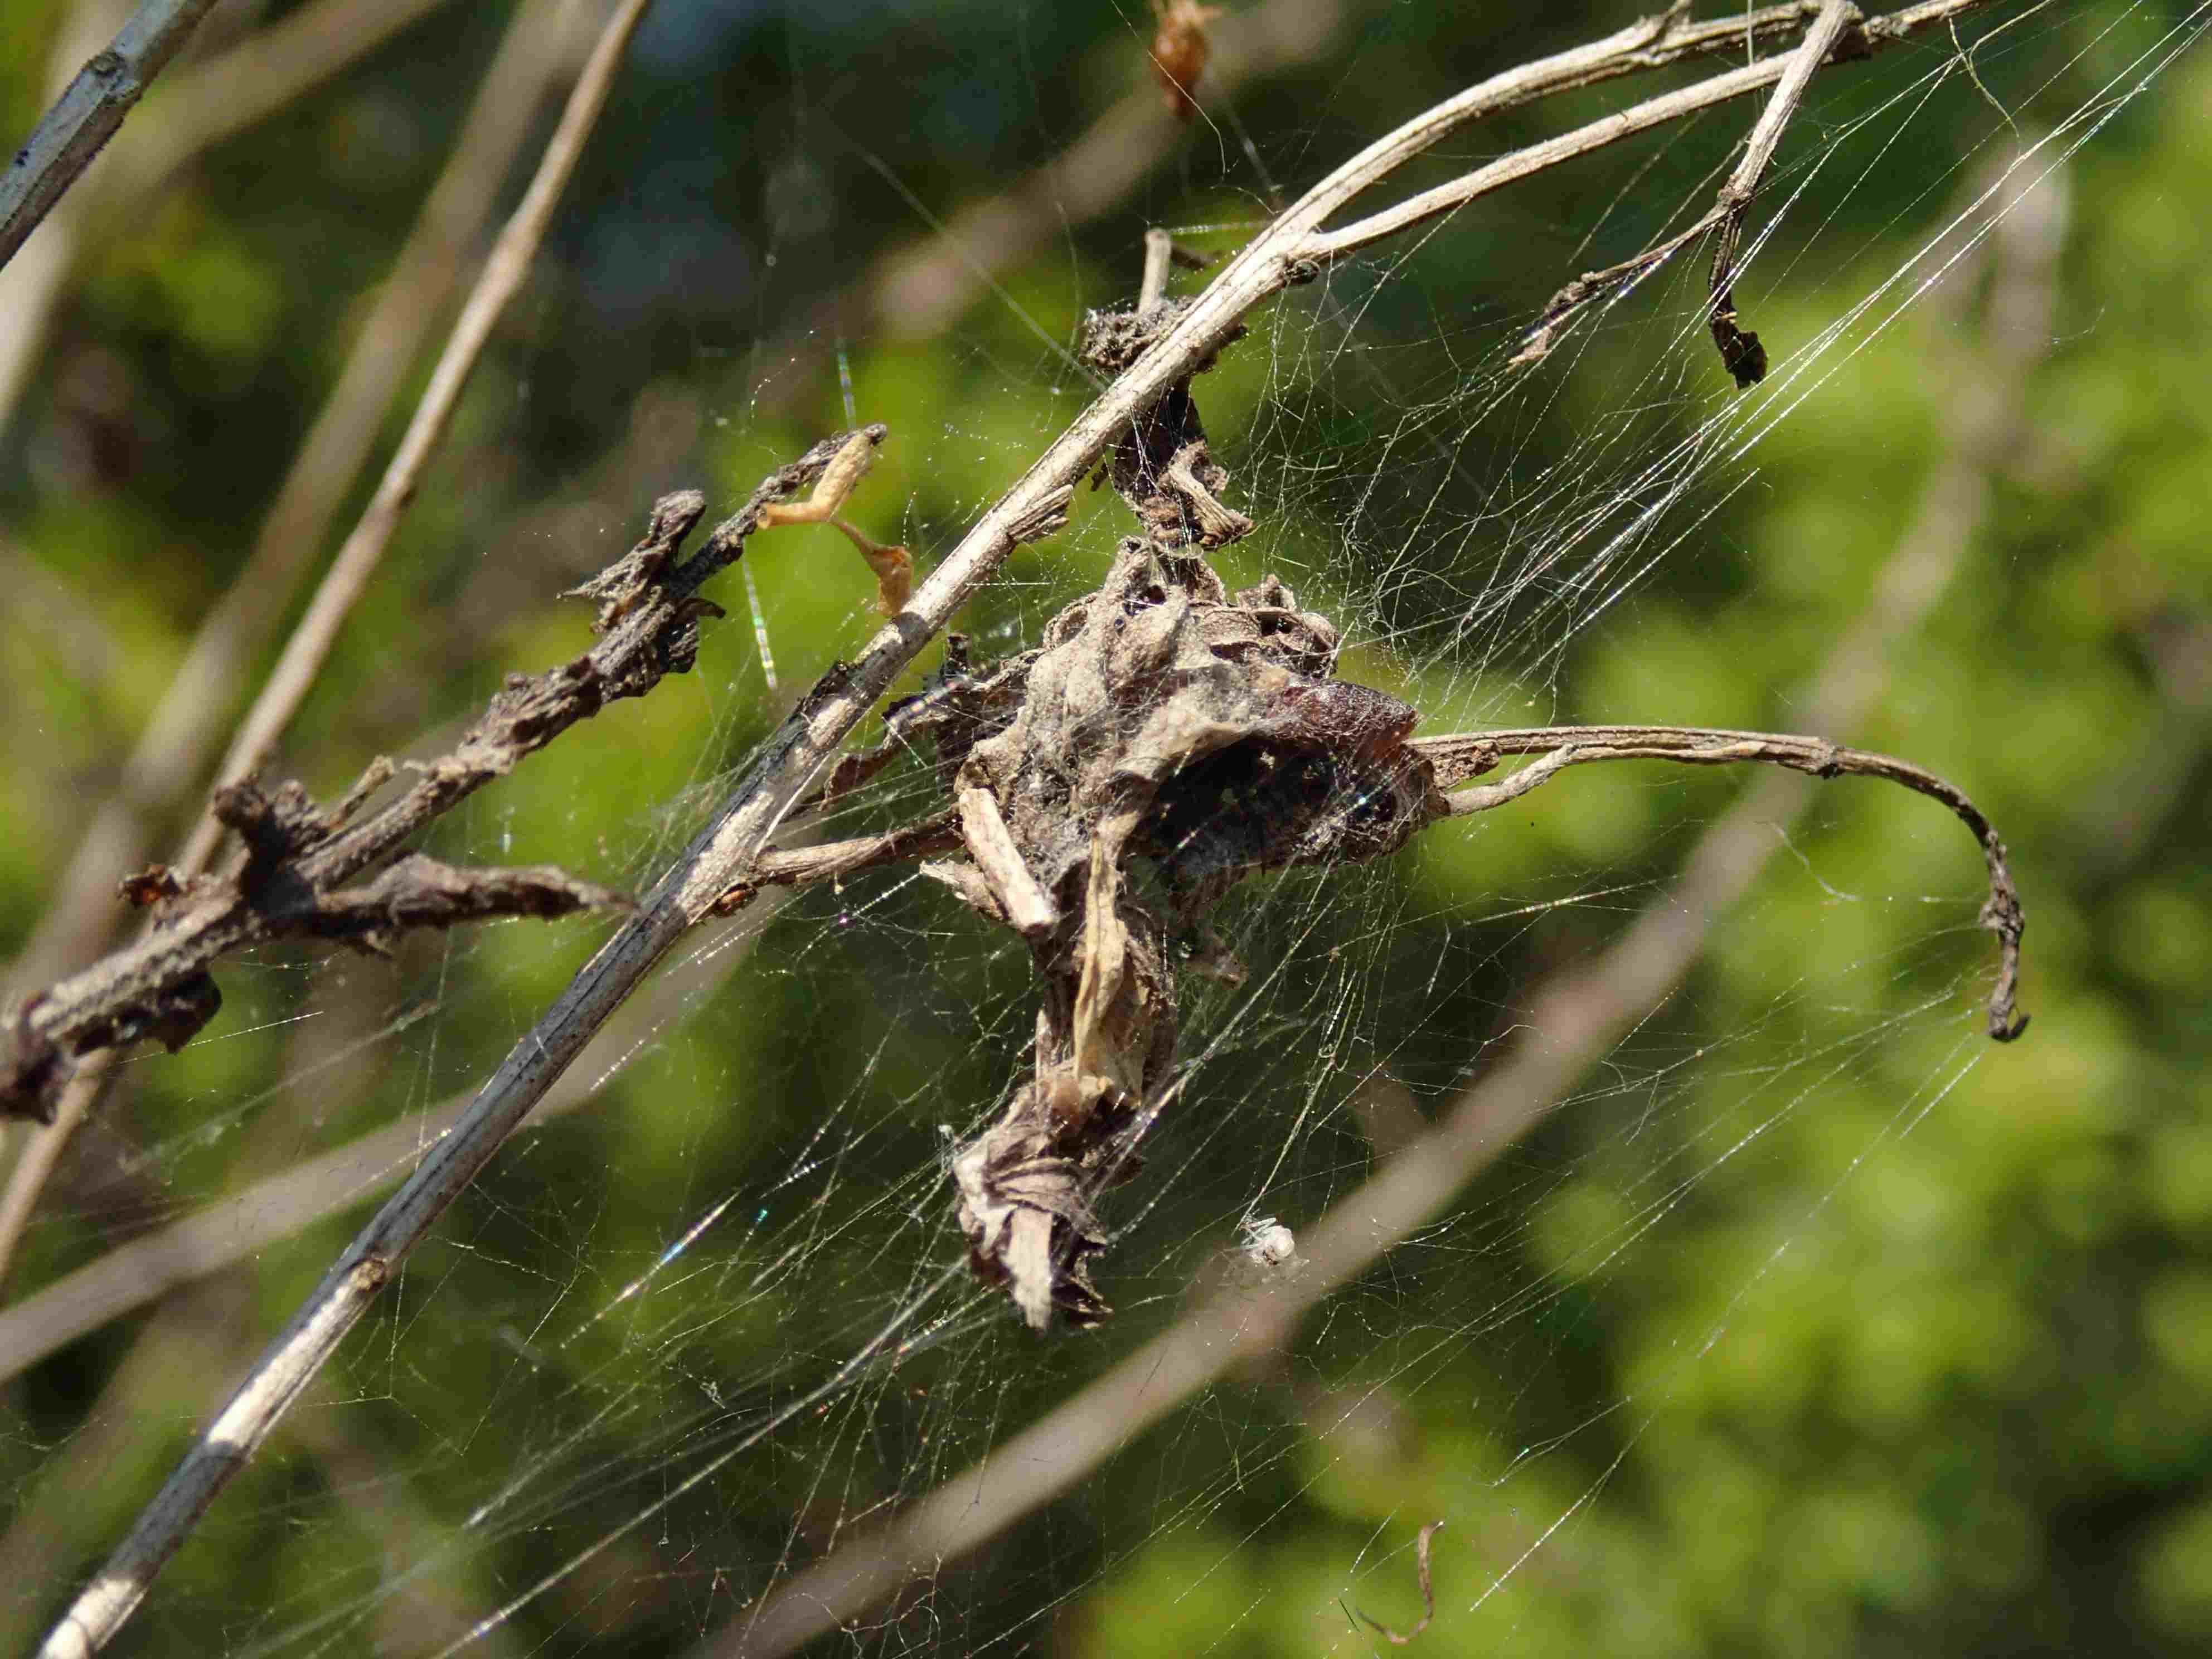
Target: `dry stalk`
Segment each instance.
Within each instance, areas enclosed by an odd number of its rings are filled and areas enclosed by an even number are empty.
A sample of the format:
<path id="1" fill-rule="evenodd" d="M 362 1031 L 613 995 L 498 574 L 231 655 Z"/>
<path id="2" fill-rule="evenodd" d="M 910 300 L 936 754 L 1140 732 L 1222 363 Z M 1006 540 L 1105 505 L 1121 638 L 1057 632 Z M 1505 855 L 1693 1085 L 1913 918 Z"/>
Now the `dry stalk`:
<path id="1" fill-rule="evenodd" d="M 215 0 L 143 0 L 110 46 L 86 64 L 27 137 L 0 179 L 0 267 L 4 265 L 105 145 L 157 75 L 185 44 Z"/>
<path id="2" fill-rule="evenodd" d="M 1848 775 L 1878 777 L 1928 796 L 1948 806 L 1975 836 L 1984 853 L 1990 888 L 1979 920 L 2000 940 L 2000 968 L 1988 1005 L 1988 1031 L 1994 1041 L 2010 1042 L 2024 1032 L 2027 1021 L 2014 1007 L 2025 915 L 2008 870 L 2005 848 L 1984 815 L 1954 786 L 1916 764 L 1812 737 L 1667 726 L 1590 726 L 1490 732 L 1412 741 L 1409 746 L 1430 755 L 1437 765 L 1440 786 L 1448 764 L 1466 777 L 1488 769 L 1503 756 L 1535 754 L 1540 757 L 1499 784 L 1456 792 L 1445 797 L 1447 816 L 1462 816 L 1488 811 L 1525 795 L 1571 766 L 1618 760 L 1663 760 L 1682 764 L 1716 765 L 1752 762 L 1776 765 L 1823 779 Z"/>
<path id="3" fill-rule="evenodd" d="M 1710 277 L 1709 328 L 1724 364 L 1741 388 L 1763 380 L 1768 358 L 1758 336 L 1740 328 L 1732 289 L 1743 216 L 1779 144 L 1784 128 L 1801 100 L 1814 70 L 1835 51 L 1858 9 L 1846 0 L 1826 0 L 1747 143 L 1745 154 L 1720 193 L 1717 211 L 1720 216 Z"/>
<path id="4" fill-rule="evenodd" d="M 513 676 L 450 753 L 414 768 L 415 780 L 375 812 L 364 809 L 398 773 L 391 761 L 377 760 L 343 800 L 324 810 L 295 783 L 268 794 L 249 781 L 217 789 L 215 815 L 246 842 L 246 859 L 234 874 L 188 876 L 159 865 L 125 882 L 125 896 L 156 911 L 155 926 L 143 939 L 29 999 L 0 1032 L 0 1110 L 47 1119 L 70 1079 L 70 1060 L 154 1037 L 174 1050 L 213 1018 L 222 1000 L 209 969 L 222 958 L 269 939 L 296 937 L 345 942 L 380 952 L 398 933 L 500 916 L 560 916 L 584 908 L 626 908 L 626 900 L 549 869 L 460 870 L 404 850 L 428 825 L 610 702 L 649 694 L 666 674 L 687 672 L 695 662 L 701 621 L 721 613 L 696 590 L 738 556 L 775 501 L 792 495 L 857 446 L 872 446 L 883 434 L 878 427 L 828 441 L 773 476 L 686 561 L 676 556 L 704 512 L 704 498 L 691 491 L 663 498 L 641 543 L 573 595 L 599 600 L 601 641 L 587 653 L 537 676 Z"/>
<path id="5" fill-rule="evenodd" d="M 1758 336 L 1740 328 L 1734 301 L 1733 284 L 1743 216 L 1815 70 L 1845 42 L 1845 31 L 1859 16 L 1858 9 L 1844 0 L 1826 0 L 1790 62 L 1715 207 L 1687 228 L 1613 266 L 1580 276 L 1554 295 L 1529 330 L 1523 347 L 1512 361 L 1516 367 L 1539 361 L 1555 345 L 1565 325 L 1590 304 L 1631 288 L 1689 243 L 1717 230 L 1709 281 L 1708 325 L 1723 364 L 1741 389 L 1764 380 L 1768 356 Z"/>
<path id="6" fill-rule="evenodd" d="M 15 966 L 22 989 L 76 967 L 92 954 L 113 925 L 115 876 L 154 855 L 154 833 L 188 791 L 199 785 L 226 732 L 236 687 L 290 605 L 299 581 L 321 551 L 331 522 L 370 453 L 423 338 L 447 305 L 544 94 L 582 33 L 574 17 L 555 17 L 565 0 L 520 8 L 482 85 L 453 151 L 349 352 L 345 365 L 277 492 L 244 567 L 203 623 L 123 770 L 116 791 L 94 811 L 47 909 Z M 187 869 L 197 861 L 181 852 L 174 861 Z"/>
<path id="7" fill-rule="evenodd" d="M 79 1337 L 185 1285 L 251 1260 L 332 1213 L 356 1206 L 399 1182 L 457 1122 L 472 1097 L 465 1091 L 318 1154 L 106 1254 L 0 1310 L 0 1382 L 20 1373 Z M 787 896 L 781 892 L 761 896 L 738 925 L 678 969 L 658 976 L 599 1034 L 580 1065 L 550 1091 L 531 1120 L 537 1127 L 596 1098 L 600 1083 L 688 1007 L 709 996 L 735 971 Z"/>
<path id="8" fill-rule="evenodd" d="M 1723 362 L 1740 388 L 1758 383 L 1765 374 L 1768 356 L 1758 336 L 1740 328 L 1733 294 L 1743 216 L 1778 146 L 1783 131 L 1802 100 L 1812 75 L 1821 64 L 1870 50 L 1894 30 L 1920 26 L 1903 12 L 1865 22 L 1857 8 L 1841 0 L 1821 0 L 1811 25 L 1797 49 L 1788 58 L 1784 74 L 1715 206 L 1688 228 L 1613 265 L 1583 274 L 1558 291 L 1528 329 L 1513 365 L 1524 366 L 1544 358 L 1587 307 L 1628 290 L 1692 242 L 1718 231 L 1709 276 L 1708 325 Z"/>
<path id="9" fill-rule="evenodd" d="M 1327 219 L 1410 159 L 1483 114 L 1551 90 L 1589 83 L 1617 62 L 1644 68 L 1681 21 L 1678 12 L 1493 78 L 1407 123 L 1324 179 L 1239 253 L 955 547 L 852 667 L 830 675 L 761 750 L 712 821 L 492 1076 L 453 1133 L 347 1249 L 48 1639 L 48 1654 L 73 1656 L 98 1650 L 125 1620 L 214 1497 L 257 1449 L 404 1258 L 598 1029 L 679 937 L 743 879 L 776 825 L 893 680 L 1020 542 L 1048 526 L 1076 484 L 1112 444 L 1229 340 L 1249 309 L 1293 283 L 1313 278 L 1327 261 L 1464 205 L 1481 194 L 1651 127 L 1774 83 L 1787 65 L 1759 64 L 1638 106 L 1333 233 L 1322 231 Z M 1972 9 L 1974 0 L 1938 0 L 1869 21 L 1864 33 L 1875 45 Z M 1361 1260 L 1348 1237 L 1328 1237 L 1336 1271 L 1310 1273 L 1316 1285 L 1336 1283 Z"/>
<path id="10" fill-rule="evenodd" d="M 407 360 L 457 276 L 462 249 L 489 208 L 547 82 L 568 58 L 582 0 L 554 0 L 518 14 L 392 283 L 388 284 L 268 518 L 248 566 L 208 619 L 125 769 L 124 787 L 100 807 L 64 879 L 62 894 L 24 954 L 31 982 L 80 956 L 100 927 L 116 872 L 145 858 L 153 817 L 191 786 L 216 738 L 222 691 L 281 612 L 283 599 L 313 551 L 374 435 Z M 608 93 L 625 42 L 642 9 L 634 4 L 611 19 L 580 75 L 526 196 L 502 231 L 368 511 L 331 568 L 235 739 L 218 787 L 248 782 L 312 684 L 343 620 L 380 557 L 498 317 L 517 288 Z M 55 1100 L 41 1088 L 37 1115 L 52 1118 L 26 1146 L 0 1198 L 0 1276 L 64 1146 L 98 1100 L 112 1060 L 95 1054 Z M 173 867 L 180 885 L 198 880 L 215 851 L 220 824 L 204 817 Z"/>
<path id="11" fill-rule="evenodd" d="M 1092 222 L 1124 201 L 1146 174 L 1182 143 L 1182 125 L 1165 112 L 1157 88 L 1135 88 L 1103 113 L 1062 153 L 1017 180 L 1004 192 L 961 209 L 938 235 L 884 255 L 859 283 L 811 311 L 765 354 L 777 362 L 811 362 L 842 324 L 845 330 L 886 338 L 915 339 L 935 337 L 993 286 L 1000 274 L 1017 267 L 1074 225 Z M 1209 28 L 1213 50 L 1206 67 L 1209 94 L 1226 99 L 1243 83 L 1322 56 L 1342 31 L 1344 8 L 1334 0 L 1269 0 L 1266 5 L 1224 15 Z M 1587 69 L 1586 86 L 1696 58 L 1736 53 L 1790 35 L 1817 15 L 1824 0 L 1795 0 L 1706 22 L 1680 19 L 1637 54 L 1596 59 Z M 1493 106 L 1499 110 L 1564 89 L 1547 84 Z M 803 385 L 804 375 L 786 374 L 778 386 Z"/>
<path id="12" fill-rule="evenodd" d="M 148 198 L 205 148 L 252 125 L 343 70 L 396 33 L 448 0 L 316 0 L 223 51 L 177 70 L 161 81 L 133 120 L 110 143 L 100 167 L 83 179 L 47 216 L 39 245 L 9 265 L 0 282 L 0 429 L 4 428 L 84 244 Z"/>

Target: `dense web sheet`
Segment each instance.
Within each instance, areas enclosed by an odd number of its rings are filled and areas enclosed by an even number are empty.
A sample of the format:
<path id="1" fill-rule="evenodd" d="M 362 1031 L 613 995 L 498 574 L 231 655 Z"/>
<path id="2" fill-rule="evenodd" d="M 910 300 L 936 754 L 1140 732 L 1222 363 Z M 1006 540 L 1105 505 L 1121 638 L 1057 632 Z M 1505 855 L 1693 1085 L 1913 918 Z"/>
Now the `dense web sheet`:
<path id="1" fill-rule="evenodd" d="M 1802 1304 L 1881 1279 L 1838 1218 L 1910 1187 L 1913 1134 L 1982 1083 L 1990 961 L 1973 844 L 1933 805 L 1873 784 L 1635 765 L 1571 775 L 1507 810 L 1434 827 L 1388 862 L 1277 871 L 1244 882 L 1183 951 L 1176 1080 L 1099 1209 L 1112 1240 L 1095 1271 L 1110 1320 L 1038 1336 L 968 1267 L 951 1165 L 1027 1074 L 1038 990 L 1026 950 L 910 865 L 761 896 L 688 937 L 418 1254 L 137 1615 L 144 1649 L 270 1653 L 822 1652 L 1383 1651 L 1433 1610 L 1419 1643 L 1455 1652 L 1552 1652 L 1573 1641 L 1658 1651 L 1685 1615 L 1667 1548 L 1705 1423 Z M 2054 8 L 1996 8 L 1924 44 L 1820 79 L 1747 219 L 1737 300 L 1774 355 L 1764 383 L 1736 390 L 1709 343 L 1699 242 L 1575 317 L 1539 362 L 1516 362 L 1552 289 L 1704 214 L 1759 99 L 1577 164 L 1537 218 L 1557 249 L 1471 305 L 1456 288 L 1475 246 L 1511 250 L 1483 206 L 1346 259 L 1263 308 L 1193 391 L 1252 535 L 1213 559 L 1231 591 L 1276 576 L 1344 635 L 1336 672 L 1421 709 L 1423 734 L 1575 720 L 1757 726 L 1869 743 L 1971 779 L 1957 721 L 1883 708 L 1881 665 L 1974 570 L 1975 515 L 1937 486 L 1971 475 L 2045 350 L 2073 168 L 2203 32 L 2197 10 L 2144 7 L 2088 35 Z M 143 1338 L 228 1376 L 346 1237 L 349 1210 L 434 1135 L 592 945 L 574 926 L 442 936 L 392 969 L 270 950 L 229 969 L 225 1036 L 301 1022 L 276 1085 L 211 1097 L 75 1201 L 123 1237 L 219 1210 L 211 1237 L 300 1237 L 268 1285 L 189 1288 Z M 578 805 L 525 769 L 438 832 L 453 858 L 521 863 L 588 829 L 598 882 L 641 891 L 698 828 L 774 714 L 860 626 L 872 580 L 829 531 L 779 530 L 756 540 L 692 681 L 579 740 L 607 787 Z M 983 305 L 921 375 L 832 335 L 847 422 L 891 427 L 848 516 L 929 561 L 1091 396 L 1061 292 L 1042 284 Z M 1152 212 L 1183 246 L 1225 252 L 1336 159 L 1311 131 L 1260 143 L 1220 105 Z M 960 623 L 976 662 L 1012 657 L 1100 579 L 1133 520 L 1106 489 L 1013 562 Z M 1829 428 L 1875 435 L 1902 398 L 1930 477 L 1893 483 L 1883 448 L 1843 495 L 1887 497 L 1862 599 L 1799 629 L 1784 611 L 1833 572 Z M 709 392 L 720 493 L 738 494 L 785 453 L 777 362 L 755 353 Z M 944 803 L 922 750 L 781 836 L 781 846 L 881 832 Z M 1699 610 L 1766 592 L 1792 669 L 1706 676 L 1704 656 L 1750 649 L 1741 620 L 1701 636 Z M 305 1166 L 375 1121 L 355 1162 L 312 1171 L 297 1215 L 215 1160 L 242 1135 L 261 1175 Z M 666 799 L 629 795 L 624 749 L 665 730 L 696 745 L 692 775 Z M 1083 305 L 1126 303 L 1139 269 L 1076 264 Z M 209 1576 L 243 1529 L 268 1540 L 266 1577 Z M 575 647 L 573 614 L 536 632 L 527 666 Z M 1506 146 L 1476 130 L 1439 163 L 1443 178 Z M 796 84 L 827 94 L 835 73 L 792 37 Z M 1439 1183 L 1432 1201 L 1389 1212 L 1391 1173 Z M 51 1468 L 76 1468 L 112 1424 L 61 1440 Z M 608 549 L 636 532 L 642 498 L 593 526 Z M 1996 412 L 1954 410 L 1927 378 L 1987 392 Z M 167 1459 L 180 1425 L 131 1437 L 132 1455 Z"/>

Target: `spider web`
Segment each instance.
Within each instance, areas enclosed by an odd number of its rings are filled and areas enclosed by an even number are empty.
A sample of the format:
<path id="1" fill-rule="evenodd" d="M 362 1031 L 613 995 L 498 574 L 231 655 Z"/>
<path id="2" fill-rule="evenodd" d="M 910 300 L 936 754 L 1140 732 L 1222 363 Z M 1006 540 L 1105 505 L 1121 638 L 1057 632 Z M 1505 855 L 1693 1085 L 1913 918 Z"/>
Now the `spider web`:
<path id="1" fill-rule="evenodd" d="M 1436 827 L 1393 861 L 1250 879 L 1213 917 L 1243 981 L 1185 975 L 1177 1092 L 1105 1211 L 1104 1327 L 1037 1338 L 966 1270 L 946 1164 L 1025 1074 L 1037 1005 L 1028 952 L 909 867 L 775 894 L 693 936 L 414 1259 L 272 1449 L 229 1492 L 132 1627 L 146 1650 L 269 1653 L 772 1652 L 826 1622 L 823 1653 L 1377 1652 L 1421 1619 L 1415 1536 L 1435 1521 L 1433 1649 L 1487 1653 L 1699 1646 L 1716 1629 L 1814 1651 L 1855 1645 L 1864 1597 L 1912 1617 L 1914 1522 L 1864 1466 L 1831 1467 L 1827 1419 L 1735 1434 L 1826 1301 L 1864 1309 L 1899 1273 L 1868 1212 L 1918 1203 L 1913 1133 L 1996 1085 L 1978 1011 L 1990 972 L 1973 846 L 1925 802 L 1844 782 L 1761 817 L 1742 902 L 1713 916 L 1697 967 L 1625 1011 L 1626 1030 L 1450 1200 L 1295 1326 L 978 1547 L 848 1607 L 828 1589 L 884 1525 L 1006 1450 L 1225 1285 L 1296 1289 L 1298 1240 L 1454 1115 L 1507 1055 L 1562 1039 L 1531 1016 L 1669 902 L 1757 780 L 1636 766 L 1571 775 L 1506 811 Z M 1466 213 L 1285 295 L 1193 387 L 1254 535 L 1214 559 L 1232 590 L 1277 574 L 1345 633 L 1340 672 L 1420 707 L 1424 732 L 1581 719 L 1795 728 L 1892 562 L 1858 571 L 1821 515 L 1873 518 L 1935 608 L 1975 556 L 1884 470 L 1949 445 L 1937 375 L 1989 374 L 1996 306 L 2078 160 L 2203 28 L 2179 7 L 2087 28 L 2051 8 L 1978 19 L 1964 38 L 1820 80 L 1753 212 L 1738 298 L 1777 358 L 1764 385 L 1736 392 L 1704 337 L 1705 268 L 1694 247 L 1584 315 L 1540 363 L 1511 362 L 1549 292 L 1704 210 L 1750 117 L 1736 109 L 1569 169 L 1550 199 Z M 592 948 L 581 933 L 505 928 L 412 948 L 392 970 L 267 953 L 226 979 L 240 1045 L 298 1026 L 272 1082 L 207 1069 L 198 1096 L 77 1205 L 113 1237 L 222 1205 L 368 1127 L 425 1142 Z M 757 541 L 693 680 L 578 732 L 559 775 L 526 769 L 440 832 L 444 854 L 483 862 L 558 858 L 640 891 L 692 834 L 788 698 L 866 631 L 866 579 L 827 531 L 779 531 Z M 919 370 L 872 340 L 826 338 L 846 423 L 885 419 L 893 434 L 853 514 L 930 561 L 1091 395 L 1066 346 L 1081 307 L 1127 301 L 1135 250 L 1122 268 L 1068 259 L 1070 284 L 1001 289 Z M 1228 251 L 1334 161 L 1340 118 L 1246 129 L 1232 100 L 1143 207 L 1188 246 Z M 1013 653 L 1099 578 L 1131 520 L 1101 490 L 1057 538 L 1023 549 L 962 622 L 978 660 Z M 791 453 L 787 362 L 703 349 L 675 377 L 720 491 L 734 495 Z M 273 1249 L 251 1285 L 191 1293 L 218 1331 L 274 1322 L 308 1290 L 375 1182 L 360 1170 L 324 1182 L 325 1218 Z M 790 834 L 829 840 L 902 824 L 942 803 L 921 755 Z M 1973 781 L 1960 723 L 1874 703 L 1840 740 L 1869 742 Z M 781 176 L 781 179 L 793 260 L 831 259 L 839 210 L 821 177 Z M 632 534 L 644 496 L 576 507 L 569 525 L 605 553 Z M 842 74 L 793 27 L 789 69 L 800 94 L 834 104 Z M 1801 1511 L 1753 1519 L 1763 1455 L 1813 1488 Z M 1730 1620 L 1700 1607 L 1778 1562 L 1793 1567 Z M 1495 250 L 1508 273 L 1474 295 L 1460 285 Z M 531 635 L 550 661 L 575 631 L 565 617 Z M 1338 82 L 1365 122 L 1356 43 Z M 899 185 L 903 157 L 867 152 L 862 167 Z M 166 1462 L 179 1424 L 131 1443 Z M 1755 645 L 1760 605 L 1789 649 Z"/>

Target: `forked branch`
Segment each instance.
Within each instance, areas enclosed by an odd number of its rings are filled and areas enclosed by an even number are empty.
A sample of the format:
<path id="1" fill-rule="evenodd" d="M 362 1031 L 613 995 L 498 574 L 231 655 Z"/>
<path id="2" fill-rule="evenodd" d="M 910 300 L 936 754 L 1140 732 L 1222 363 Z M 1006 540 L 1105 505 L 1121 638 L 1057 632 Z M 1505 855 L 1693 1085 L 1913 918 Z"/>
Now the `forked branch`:
<path id="1" fill-rule="evenodd" d="M 1740 388 L 1763 380 L 1767 366 L 1766 353 L 1758 336 L 1739 327 L 1732 287 L 1743 216 L 1779 144 L 1782 131 L 1802 97 L 1814 70 L 1835 51 L 1858 9 L 1845 0 L 1828 0 L 1796 53 L 1747 143 L 1745 153 L 1721 192 L 1717 207 L 1718 231 L 1709 276 L 1709 328 L 1722 359 Z"/>
<path id="2" fill-rule="evenodd" d="M 126 898 L 156 908 L 160 924 L 148 937 L 31 997 L 0 1030 L 0 1112 L 47 1120 L 78 1059 L 151 1036 L 174 1048 L 194 1035 L 221 1006 L 210 969 L 222 957 L 263 941 L 292 935 L 343 940 L 374 950 L 399 930 L 510 915 L 547 916 L 627 904 L 620 896 L 550 872 L 463 872 L 401 854 L 432 822 L 609 702 L 649 693 L 665 674 L 688 672 L 696 659 L 700 621 L 721 613 L 696 590 L 738 556 L 774 503 L 804 489 L 840 458 L 881 440 L 878 426 L 826 441 L 765 480 L 745 506 L 681 562 L 676 555 L 704 513 L 704 496 L 684 491 L 661 500 L 640 544 L 574 595 L 599 600 L 601 641 L 589 652 L 537 676 L 514 676 L 450 753 L 414 769 L 414 780 L 385 806 L 363 816 L 368 800 L 396 775 L 390 762 L 379 762 L 342 803 L 323 811 L 295 784 L 268 794 L 249 782 L 217 792 L 215 817 L 246 842 L 248 860 L 233 877 L 181 876 L 159 865 L 125 883 Z"/>
<path id="3" fill-rule="evenodd" d="M 1743 216 L 1776 153 L 1784 127 L 1802 100 L 1812 74 L 1824 64 L 1866 55 L 1881 44 L 1926 25 L 1937 8 L 1913 7 L 1868 21 L 1845 0 L 1823 0 L 1802 42 L 1783 63 L 1772 96 L 1715 206 L 1689 227 L 1613 265 L 1582 274 L 1557 292 L 1531 326 L 1512 364 L 1522 367 L 1547 356 L 1571 324 L 1591 305 L 1627 291 L 1687 246 L 1718 230 L 1708 277 L 1708 325 L 1723 362 L 1741 388 L 1758 382 L 1765 374 L 1768 358 L 1758 335 L 1741 329 L 1732 291 Z M 1746 18 L 1745 25 L 1771 19 L 1771 12 Z"/>
<path id="4" fill-rule="evenodd" d="M 116 131 L 150 82 L 185 44 L 215 0 L 144 0 L 111 45 L 87 63 L 24 143 L 0 179 L 0 264 L 3 266 Z"/>

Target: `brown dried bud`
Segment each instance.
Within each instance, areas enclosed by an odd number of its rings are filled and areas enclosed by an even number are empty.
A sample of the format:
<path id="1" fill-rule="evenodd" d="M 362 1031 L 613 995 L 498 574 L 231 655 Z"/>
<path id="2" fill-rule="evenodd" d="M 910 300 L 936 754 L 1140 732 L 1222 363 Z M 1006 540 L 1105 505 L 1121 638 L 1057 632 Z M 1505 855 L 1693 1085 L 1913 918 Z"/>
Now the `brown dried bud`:
<path id="1" fill-rule="evenodd" d="M 1223 14 L 1220 8 L 1197 4 L 1194 0 L 1152 0 L 1158 24 L 1151 50 L 1155 72 L 1166 94 L 1169 109 L 1186 123 L 1200 112 L 1194 92 L 1210 56 L 1211 46 L 1206 32 L 1208 22 Z"/>

